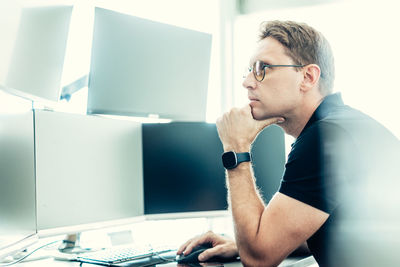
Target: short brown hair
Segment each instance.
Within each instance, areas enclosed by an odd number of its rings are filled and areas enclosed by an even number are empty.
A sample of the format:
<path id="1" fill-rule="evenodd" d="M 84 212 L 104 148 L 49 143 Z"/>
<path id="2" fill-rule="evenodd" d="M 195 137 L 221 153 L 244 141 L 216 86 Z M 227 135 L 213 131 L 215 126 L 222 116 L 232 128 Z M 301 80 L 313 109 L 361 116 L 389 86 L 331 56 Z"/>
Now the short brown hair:
<path id="1" fill-rule="evenodd" d="M 325 96 L 332 92 L 333 88 L 335 74 L 334 59 L 331 48 L 328 42 L 322 34 L 306 24 L 292 21 L 275 21 L 262 22 L 261 27 L 260 41 L 261 40 L 268 37 L 272 37 L 281 43 L 286 49 L 286 53 L 294 62 L 294 64 L 304 65 L 311 64 L 316 64 L 320 67 L 321 71 L 319 88 L 321 93 Z"/>

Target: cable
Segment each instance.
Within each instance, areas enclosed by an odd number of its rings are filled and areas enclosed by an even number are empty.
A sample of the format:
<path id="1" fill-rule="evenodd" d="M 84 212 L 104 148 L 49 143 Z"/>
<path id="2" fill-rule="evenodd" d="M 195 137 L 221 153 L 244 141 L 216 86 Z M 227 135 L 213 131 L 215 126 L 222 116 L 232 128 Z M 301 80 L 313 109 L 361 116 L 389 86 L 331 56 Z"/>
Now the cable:
<path id="1" fill-rule="evenodd" d="M 160 253 L 156 250 L 155 250 L 151 244 L 149 245 L 151 250 L 153 251 L 153 255 L 158 257 L 162 260 L 166 262 L 175 262 L 176 260 L 176 258 L 173 258 L 169 259 L 162 256 L 160 255 L 166 253 L 170 253 L 171 251 L 164 252 L 164 253 Z"/>
<path id="2" fill-rule="evenodd" d="M 177 260 L 174 258 L 169 259 L 162 256 L 161 257 L 161 253 L 157 253 L 156 251 L 155 256 L 156 256 L 160 258 L 162 260 L 166 262 L 174 262 Z"/>
<path id="3" fill-rule="evenodd" d="M 22 261 L 26 258 L 31 255 L 35 252 L 43 248 L 51 245 L 55 243 L 60 242 L 60 240 L 56 240 L 58 241 L 53 241 L 44 245 L 41 246 L 35 249 L 29 253 L 20 258 L 19 259 L 12 262 L 6 263 L 0 263 L 0 266 L 9 266 L 13 265 Z"/>

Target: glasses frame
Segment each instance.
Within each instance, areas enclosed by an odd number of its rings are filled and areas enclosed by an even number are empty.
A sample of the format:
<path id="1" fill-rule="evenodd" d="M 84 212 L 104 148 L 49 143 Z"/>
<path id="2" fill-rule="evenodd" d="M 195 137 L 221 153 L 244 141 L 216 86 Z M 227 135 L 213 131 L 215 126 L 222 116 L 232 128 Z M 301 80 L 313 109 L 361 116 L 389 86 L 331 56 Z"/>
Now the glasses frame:
<path id="1" fill-rule="evenodd" d="M 307 65 L 274 65 L 266 64 L 265 62 L 259 61 L 255 61 L 257 62 L 254 62 L 253 66 L 249 67 L 248 70 L 248 71 L 253 73 L 254 77 L 257 81 L 261 82 L 264 80 L 266 72 L 265 68 L 280 67 L 298 67 L 298 68 L 306 66 Z M 257 63 L 259 63 L 261 64 L 261 68 L 260 68 L 263 72 L 262 78 L 260 79 L 257 78 L 257 76 L 260 76 L 256 74 L 256 69 L 255 67 Z M 247 73 L 246 77 L 248 75 Z"/>

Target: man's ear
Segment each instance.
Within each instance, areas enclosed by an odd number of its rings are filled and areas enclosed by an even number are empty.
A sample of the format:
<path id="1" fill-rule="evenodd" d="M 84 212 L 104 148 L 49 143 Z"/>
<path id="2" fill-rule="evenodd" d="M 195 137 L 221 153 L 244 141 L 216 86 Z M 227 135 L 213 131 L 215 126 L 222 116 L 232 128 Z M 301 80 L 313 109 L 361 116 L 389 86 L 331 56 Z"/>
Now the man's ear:
<path id="1" fill-rule="evenodd" d="M 309 64 L 305 66 L 304 66 L 302 70 L 303 72 L 303 81 L 301 86 L 301 90 L 306 91 L 307 91 L 313 88 L 318 85 L 319 80 L 321 71 L 320 70 L 319 66 L 315 64 Z"/>

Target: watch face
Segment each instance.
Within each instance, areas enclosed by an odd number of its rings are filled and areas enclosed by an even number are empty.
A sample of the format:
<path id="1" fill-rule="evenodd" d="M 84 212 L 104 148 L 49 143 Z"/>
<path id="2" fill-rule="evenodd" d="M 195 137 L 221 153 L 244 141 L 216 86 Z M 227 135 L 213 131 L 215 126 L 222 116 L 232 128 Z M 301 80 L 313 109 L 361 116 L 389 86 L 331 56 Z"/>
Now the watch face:
<path id="1" fill-rule="evenodd" d="M 230 152 L 225 152 L 222 156 L 223 166 L 228 169 L 230 168 L 234 168 L 237 164 L 237 159 L 236 154 L 232 151 L 228 151 Z"/>

